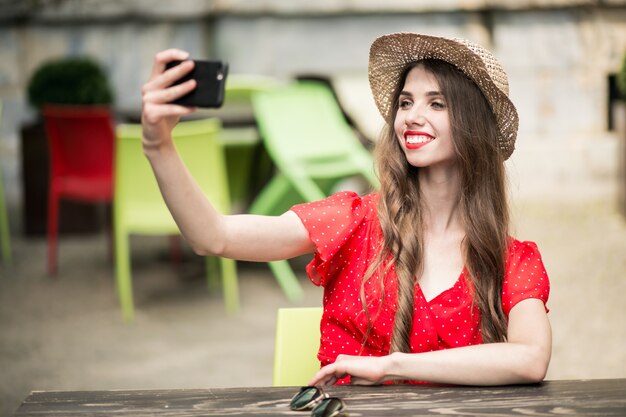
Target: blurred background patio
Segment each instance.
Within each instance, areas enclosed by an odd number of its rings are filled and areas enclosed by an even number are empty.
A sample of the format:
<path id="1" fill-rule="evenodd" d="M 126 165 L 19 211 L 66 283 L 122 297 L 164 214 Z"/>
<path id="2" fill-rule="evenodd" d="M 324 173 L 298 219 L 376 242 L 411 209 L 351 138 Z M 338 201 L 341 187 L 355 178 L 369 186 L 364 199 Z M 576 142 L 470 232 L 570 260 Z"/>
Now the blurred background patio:
<path id="1" fill-rule="evenodd" d="M 626 52 L 626 0 L 541 0 L 414 2 L 387 0 L 294 2 L 287 0 L 248 1 L 190 0 L 182 2 L 115 0 L 0 0 L 0 163 L 9 216 L 12 262 L 0 262 L 0 415 L 11 415 L 31 390 L 70 390 L 271 386 L 276 309 L 283 306 L 321 306 L 321 291 L 305 279 L 305 258 L 290 263 L 304 292 L 290 301 L 266 264 L 237 263 L 240 311 L 228 315 L 221 290 L 207 291 L 204 262 L 183 245 L 178 262 L 172 262 L 169 242 L 165 237 L 135 236 L 130 239 L 135 309 L 133 323 L 123 321 L 115 286 L 115 263 L 108 251 L 107 208 L 62 207 L 57 274 L 51 278 L 46 268 L 45 194 L 27 199 L 24 178 L 47 170 L 31 160 L 25 173 L 24 129 L 37 123 L 40 113 L 28 102 L 26 89 L 34 72 L 50 59 L 87 56 L 103 68 L 114 94 L 113 108 L 116 122 L 133 120 L 140 110 L 140 87 L 148 78 L 155 52 L 172 46 L 188 50 L 194 58 L 227 60 L 233 81 L 244 74 L 283 84 L 299 78 L 328 80 L 357 137 L 370 148 L 382 124 L 369 93 L 366 75 L 369 44 L 381 33 L 412 31 L 468 38 L 491 48 L 508 73 L 512 99 L 521 115 L 517 149 L 508 163 L 516 237 L 538 243 L 553 285 L 549 304 L 554 336 L 553 357 L 548 379 L 626 378 L 626 302 L 626 211 L 625 206 L 626 109 L 617 92 L 616 79 Z M 245 211 L 271 173 L 262 137 L 256 132 L 253 108 L 247 106 L 206 112 L 243 136 L 240 146 L 226 151 L 235 211 Z M 235 175 L 247 172 L 244 182 L 233 184 Z M 249 158 L 239 158 L 242 152 L 252 152 Z"/>

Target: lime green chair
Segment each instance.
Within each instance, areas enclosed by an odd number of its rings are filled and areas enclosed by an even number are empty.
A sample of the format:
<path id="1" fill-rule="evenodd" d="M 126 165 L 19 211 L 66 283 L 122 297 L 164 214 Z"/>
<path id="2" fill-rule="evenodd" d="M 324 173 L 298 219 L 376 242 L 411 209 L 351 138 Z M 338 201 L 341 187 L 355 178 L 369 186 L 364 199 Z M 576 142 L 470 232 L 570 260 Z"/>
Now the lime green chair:
<path id="1" fill-rule="evenodd" d="M 3 263 L 6 265 L 12 265 L 12 253 L 10 237 L 10 225 L 8 220 L 8 216 L 5 197 L 2 171 L 0 166 L 0 243 Z"/>
<path id="2" fill-rule="evenodd" d="M 310 307 L 306 308 L 278 308 L 273 376 L 273 386 L 305 386 L 307 383 L 320 368 L 320 363 L 317 357 L 320 344 L 320 323 L 323 311 L 321 307 Z"/>
<path id="3" fill-rule="evenodd" d="M 252 204 L 249 211 L 254 214 L 280 215 L 294 204 L 322 199 L 328 196 L 339 182 L 348 178 L 360 177 L 375 188 L 378 182 L 373 170 L 372 154 L 360 143 L 357 136 L 347 122 L 330 88 L 322 82 L 303 81 L 256 94 L 252 97 L 256 120 L 266 148 L 277 169 L 276 173 Z M 287 261 L 275 261 L 268 264 L 288 298 L 297 301 L 302 295 L 302 289 Z"/>
<path id="4" fill-rule="evenodd" d="M 225 89 L 225 96 L 224 105 L 231 107 L 242 113 L 250 113 L 252 104 L 251 99 L 253 94 L 262 91 L 268 91 L 283 85 L 281 81 L 273 77 L 254 74 L 230 74 L 226 80 Z"/>
<path id="5" fill-rule="evenodd" d="M 269 163 L 263 158 L 264 154 L 260 152 L 261 140 L 257 129 L 255 125 L 252 107 L 252 95 L 261 91 L 267 91 L 281 84 L 276 78 L 252 74 L 230 74 L 226 81 L 224 106 L 220 111 L 220 117 L 230 119 L 220 132 L 220 140 L 224 146 L 225 152 L 231 200 L 235 211 L 242 212 L 246 211 L 250 202 L 252 194 L 257 187 L 257 183 L 269 172 Z"/>
<path id="6" fill-rule="evenodd" d="M 141 141 L 141 124 L 127 124 L 118 126 L 115 165 L 114 231 L 117 289 L 123 316 L 126 321 L 132 321 L 134 313 L 129 240 L 130 234 L 151 235 L 178 235 L 180 232 L 162 198 L 155 177 L 147 159 L 143 153 Z M 221 123 L 216 119 L 179 122 L 173 132 L 174 143 L 185 164 L 203 191 L 220 212 L 229 212 L 230 205 L 223 153 L 218 137 L 221 129 Z M 226 309 L 232 313 L 238 310 L 239 300 L 235 260 L 220 258 L 223 290 Z M 207 256 L 207 277 L 210 288 L 216 287 L 215 258 Z"/>

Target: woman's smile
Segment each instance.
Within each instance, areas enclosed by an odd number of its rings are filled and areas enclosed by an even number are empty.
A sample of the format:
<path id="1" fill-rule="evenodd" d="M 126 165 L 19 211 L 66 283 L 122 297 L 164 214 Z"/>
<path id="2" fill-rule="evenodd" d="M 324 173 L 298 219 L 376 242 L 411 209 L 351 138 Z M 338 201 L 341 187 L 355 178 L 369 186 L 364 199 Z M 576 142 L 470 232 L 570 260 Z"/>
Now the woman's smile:
<path id="1" fill-rule="evenodd" d="M 404 132 L 405 144 L 406 148 L 411 150 L 415 150 L 420 148 L 432 142 L 435 138 L 431 135 L 425 132 L 408 130 Z"/>

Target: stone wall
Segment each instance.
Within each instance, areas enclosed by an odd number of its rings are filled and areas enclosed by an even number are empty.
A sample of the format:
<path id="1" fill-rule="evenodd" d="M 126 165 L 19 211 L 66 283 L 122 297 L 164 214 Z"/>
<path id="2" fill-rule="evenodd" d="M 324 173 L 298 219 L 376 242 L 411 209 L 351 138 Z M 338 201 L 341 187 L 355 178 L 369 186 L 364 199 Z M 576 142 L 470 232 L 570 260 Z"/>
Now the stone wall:
<path id="1" fill-rule="evenodd" d="M 301 74 L 365 76 L 369 44 L 379 34 L 398 31 L 416 31 L 439 35 L 466 37 L 491 48 L 509 74 L 512 98 L 518 108 L 521 118 L 519 153 L 532 152 L 535 168 L 524 168 L 527 158 L 520 155 L 517 170 L 523 174 L 538 171 L 556 180 L 567 178 L 571 170 L 567 155 L 576 149 L 575 163 L 583 162 L 575 174 L 590 177 L 613 177 L 616 169 L 616 136 L 607 130 L 608 110 L 608 75 L 616 71 L 626 50 L 626 1 L 522 0 L 518 1 L 476 0 L 419 1 L 415 2 L 369 0 L 298 2 L 287 0 L 192 0 L 172 2 L 139 0 L 55 0 L 26 2 L 5 0 L 0 3 L 0 96 L 4 103 L 0 135 L 0 159 L 9 181 L 9 192 L 20 192 L 16 184 L 19 148 L 17 134 L 20 125 L 35 116 L 25 101 L 25 87 L 34 70 L 47 59 L 70 55 L 90 55 L 102 63 L 114 86 L 117 106 L 122 109 L 139 108 L 140 88 L 149 73 L 154 52 L 169 47 L 184 48 L 197 58 L 222 58 L 229 62 L 232 73 L 255 73 L 283 77 Z M 363 107 L 371 106 L 371 98 L 366 98 Z M 559 156 L 545 150 L 564 151 Z M 356 91 L 366 97 L 369 92 Z M 554 163 L 555 156 L 562 162 Z"/>

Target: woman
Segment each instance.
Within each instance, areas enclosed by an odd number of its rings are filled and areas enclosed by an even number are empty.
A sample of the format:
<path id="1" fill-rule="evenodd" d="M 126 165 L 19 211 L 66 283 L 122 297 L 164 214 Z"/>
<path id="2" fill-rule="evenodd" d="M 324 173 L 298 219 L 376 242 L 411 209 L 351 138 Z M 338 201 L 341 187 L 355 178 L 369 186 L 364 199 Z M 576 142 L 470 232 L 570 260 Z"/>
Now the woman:
<path id="1" fill-rule="evenodd" d="M 166 62 L 188 58 L 183 51 L 170 50 L 157 54 L 152 75 L 143 90 L 144 148 L 168 205 L 183 234 L 198 254 L 222 256 L 245 260 L 268 261 L 315 253 L 307 271 L 313 283 L 324 286 L 324 312 L 321 325 L 322 339 L 318 356 L 323 366 L 310 382 L 311 386 L 338 383 L 377 384 L 389 381 L 421 381 L 458 384 L 488 385 L 539 382 L 545 377 L 551 353 L 551 334 L 546 305 L 550 286 L 536 245 L 509 237 L 509 218 L 505 187 L 504 162 L 514 150 L 518 122 L 516 109 L 508 98 L 507 76 L 490 52 L 468 41 L 400 32 L 378 38 L 370 49 L 369 80 L 376 103 L 387 124 L 377 145 L 376 158 L 381 191 L 360 197 L 353 193 L 339 193 L 322 201 L 298 205 L 280 216 L 225 216 L 218 213 L 204 197 L 187 172 L 172 144 L 171 131 L 180 116 L 191 113 L 193 109 L 166 104 L 194 89 L 194 81 L 170 86 L 193 67 L 190 61 L 164 72 Z"/>

